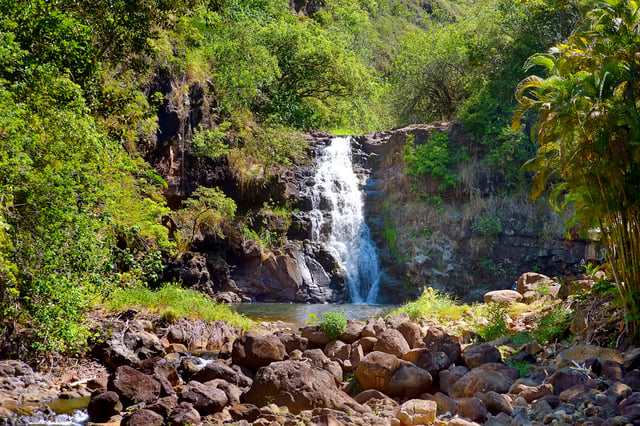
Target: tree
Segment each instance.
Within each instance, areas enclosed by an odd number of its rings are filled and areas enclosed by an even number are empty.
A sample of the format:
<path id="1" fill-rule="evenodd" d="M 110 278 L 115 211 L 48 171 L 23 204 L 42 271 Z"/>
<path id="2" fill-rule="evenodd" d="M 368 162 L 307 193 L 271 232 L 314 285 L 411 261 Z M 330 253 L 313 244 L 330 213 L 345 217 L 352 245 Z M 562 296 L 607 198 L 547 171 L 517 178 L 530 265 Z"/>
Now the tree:
<path id="1" fill-rule="evenodd" d="M 527 68 L 542 66 L 548 73 L 546 79 L 532 74 L 519 84 L 516 95 L 520 105 L 514 116 L 514 127 L 518 127 L 524 113 L 534 108 L 539 114 L 534 130 L 539 146 L 536 156 L 527 165 L 535 174 L 532 198 L 539 197 L 548 187 L 554 206 L 573 209 L 575 222 L 586 228 L 599 227 L 608 264 L 618 287 L 630 337 L 637 340 L 640 336 L 640 177 L 640 72 L 640 58 L 636 55 L 640 48 L 640 8 L 637 2 L 625 0 L 602 0 L 587 14 L 583 25 L 570 36 L 566 44 L 558 44 L 547 54 L 537 54 L 528 59 Z"/>

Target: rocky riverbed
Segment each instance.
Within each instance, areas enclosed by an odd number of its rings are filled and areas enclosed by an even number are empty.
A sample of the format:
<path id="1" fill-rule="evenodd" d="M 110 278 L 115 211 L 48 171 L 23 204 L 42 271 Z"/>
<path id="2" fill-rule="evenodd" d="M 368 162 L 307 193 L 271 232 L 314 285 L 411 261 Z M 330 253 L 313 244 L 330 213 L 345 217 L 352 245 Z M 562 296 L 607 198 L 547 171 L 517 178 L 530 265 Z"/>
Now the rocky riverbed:
<path id="1" fill-rule="evenodd" d="M 470 342 L 472 334 L 459 324 L 440 324 L 428 320 L 413 321 L 405 314 L 349 322 L 342 336 L 331 341 L 317 325 L 296 327 L 283 323 L 266 323 L 254 330 L 239 333 L 222 322 L 207 323 L 183 320 L 171 323 L 130 310 L 115 317 L 102 317 L 100 324 L 101 336 L 94 341 L 91 361 L 66 368 L 66 374 L 53 376 L 38 372 L 21 361 L 0 361 L 1 416 L 3 424 L 23 424 L 29 411 L 47 413 L 53 409 L 40 401 L 55 399 L 71 400 L 88 399 L 87 417 L 78 416 L 75 422 L 93 425 L 187 425 L 210 424 L 264 425 L 411 425 L 434 424 L 465 425 L 481 424 L 496 425 L 623 425 L 640 423 L 640 349 L 629 348 L 622 350 L 587 344 L 558 344 L 542 346 L 534 341 L 516 346 L 505 338 L 490 342 Z M 524 275 L 515 291 L 487 297 L 521 297 L 536 284 Z"/>

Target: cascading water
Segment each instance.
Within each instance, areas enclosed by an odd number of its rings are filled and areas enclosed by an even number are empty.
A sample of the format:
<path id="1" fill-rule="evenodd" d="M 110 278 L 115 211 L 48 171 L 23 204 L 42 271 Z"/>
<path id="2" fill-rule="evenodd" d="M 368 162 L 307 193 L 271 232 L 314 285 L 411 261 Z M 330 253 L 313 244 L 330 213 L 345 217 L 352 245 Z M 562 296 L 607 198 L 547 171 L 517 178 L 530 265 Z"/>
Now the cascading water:
<path id="1" fill-rule="evenodd" d="M 324 148 L 318 161 L 318 167 L 315 177 L 315 183 L 311 191 L 313 209 L 311 213 L 312 225 L 312 240 L 323 243 L 337 260 L 345 275 L 353 303 L 360 304 L 364 303 L 375 304 L 377 297 L 380 278 L 380 272 L 376 250 L 363 214 L 363 197 L 359 186 L 360 182 L 353 170 L 350 137 L 334 137 L 328 146 Z"/>

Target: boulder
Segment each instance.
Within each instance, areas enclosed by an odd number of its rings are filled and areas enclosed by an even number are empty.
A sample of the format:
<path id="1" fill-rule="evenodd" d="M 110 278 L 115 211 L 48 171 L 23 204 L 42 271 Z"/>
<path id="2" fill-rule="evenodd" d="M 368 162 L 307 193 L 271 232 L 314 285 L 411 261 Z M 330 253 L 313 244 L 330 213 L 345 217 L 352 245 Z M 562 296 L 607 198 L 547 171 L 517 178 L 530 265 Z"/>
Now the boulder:
<path id="1" fill-rule="evenodd" d="M 351 345 L 343 342 L 340 340 L 333 340 L 326 345 L 324 349 L 324 353 L 331 359 L 338 359 L 344 361 L 350 359 L 351 349 Z"/>
<path id="2" fill-rule="evenodd" d="M 108 389 L 117 393 L 125 408 L 136 403 L 142 402 L 146 404 L 150 404 L 156 401 L 160 395 L 161 386 L 159 382 L 150 376 L 136 370 L 128 366 L 121 366 L 116 370 L 114 374 L 110 379 L 108 385 Z"/>
<path id="3" fill-rule="evenodd" d="M 100 340 L 100 343 L 93 348 L 93 355 L 108 367 L 115 370 L 119 366 L 137 364 L 143 360 L 156 357 L 160 357 L 164 355 L 164 348 L 159 338 L 154 334 L 141 330 L 129 329 L 124 332 L 119 331 L 115 331 L 110 335 L 104 334 Z"/>
<path id="4" fill-rule="evenodd" d="M 553 394 L 553 388 L 551 384 L 547 383 L 542 384 L 537 386 L 528 386 L 522 383 L 515 383 L 510 390 L 509 393 L 524 398 L 526 402 L 530 403 L 545 396 Z"/>
<path id="5" fill-rule="evenodd" d="M 452 365 L 447 369 L 440 372 L 438 376 L 441 391 L 450 394 L 453 385 L 470 371 L 466 366 L 456 366 Z"/>
<path id="6" fill-rule="evenodd" d="M 290 412 L 297 414 L 304 410 L 308 410 L 316 408 L 330 408 L 347 411 L 364 412 L 369 410 L 359 404 L 338 388 L 335 376 L 329 372 L 316 367 L 310 362 L 300 359 L 275 362 L 260 369 L 254 378 L 254 382 L 249 390 L 244 396 L 245 402 L 261 407 L 273 403 L 279 406 L 286 406 Z"/>
<path id="7" fill-rule="evenodd" d="M 201 421 L 201 415 L 190 403 L 183 401 L 175 407 L 167 418 L 166 424 L 173 426 L 186 426 L 199 424 Z"/>
<path id="8" fill-rule="evenodd" d="M 418 348 L 410 351 L 403 355 L 402 359 L 412 363 L 428 371 L 433 377 L 441 371 L 446 369 L 453 363 L 445 352 L 435 352 L 422 348 Z"/>
<path id="9" fill-rule="evenodd" d="M 318 326 L 312 325 L 300 327 L 300 333 L 302 337 L 307 339 L 309 343 L 317 347 L 324 347 L 330 340 L 324 331 Z"/>
<path id="10" fill-rule="evenodd" d="M 340 341 L 341 340 L 346 343 L 352 343 L 361 338 L 363 329 L 365 325 L 359 321 L 351 320 L 347 320 L 347 326 L 345 330 L 340 337 Z"/>
<path id="11" fill-rule="evenodd" d="M 461 354 L 462 359 L 469 368 L 473 369 L 483 364 L 490 363 L 497 363 L 502 361 L 502 357 L 498 349 L 494 346 L 487 343 L 483 343 L 481 344 L 475 344 L 467 346 Z"/>
<path id="12" fill-rule="evenodd" d="M 325 371 L 331 373 L 335 379 L 336 384 L 340 384 L 343 379 L 342 369 L 339 363 L 330 359 L 319 349 L 311 349 L 303 352 L 302 356 L 308 360 L 317 369 Z"/>
<path id="13" fill-rule="evenodd" d="M 356 343 L 360 345 L 362 348 L 364 353 L 366 354 L 372 351 L 377 341 L 377 338 L 373 337 L 363 337 L 356 342 Z"/>
<path id="14" fill-rule="evenodd" d="M 624 365 L 624 359 L 621 353 L 614 349 L 601 347 L 592 345 L 576 345 L 563 351 L 558 354 L 556 360 L 556 368 L 561 368 L 566 366 L 585 365 L 590 365 L 590 361 L 597 359 L 602 365 L 607 361 L 611 361 L 621 365 Z"/>
<path id="15" fill-rule="evenodd" d="M 280 361 L 284 359 L 285 351 L 285 347 L 277 336 L 272 335 L 262 336 L 250 331 L 236 339 L 233 344 L 232 357 L 234 364 L 245 366 L 252 371 L 256 371 L 261 367 L 276 361 Z"/>
<path id="16" fill-rule="evenodd" d="M 309 348 L 309 340 L 306 338 L 294 333 L 286 333 L 282 332 L 277 334 L 280 340 L 284 345 L 287 353 L 290 354 L 295 350 L 304 351 Z"/>
<path id="17" fill-rule="evenodd" d="M 388 316 L 385 321 L 385 326 L 386 328 L 390 328 L 397 329 L 398 326 L 403 323 L 411 321 L 410 320 L 410 318 L 407 312 L 402 312 L 400 313 Z"/>
<path id="18" fill-rule="evenodd" d="M 489 412 L 493 415 L 497 415 L 499 413 L 504 413 L 510 415 L 513 413 L 513 407 L 509 398 L 502 394 L 493 391 L 489 391 L 484 394 L 481 399 L 483 403 L 486 407 Z"/>
<path id="19" fill-rule="evenodd" d="M 488 412 L 487 408 L 480 399 L 473 397 L 462 398 L 456 399 L 457 407 L 457 412 L 459 416 L 463 417 L 475 422 L 482 424 L 487 420 L 488 416 Z"/>
<path id="20" fill-rule="evenodd" d="M 398 330 L 392 328 L 388 328 L 377 336 L 378 340 L 374 345 L 373 350 L 392 354 L 400 358 L 411 349 L 404 337 Z"/>
<path id="21" fill-rule="evenodd" d="M 495 291 L 490 291 L 484 294 L 483 298 L 485 303 L 503 303 L 507 305 L 511 305 L 512 303 L 519 302 L 523 301 L 523 295 L 517 291 L 511 290 L 493 290 Z"/>
<path id="22" fill-rule="evenodd" d="M 519 371 L 504 364 L 494 363 L 487 363 L 473 369 L 458 380 L 453 383 L 449 390 L 449 395 L 455 399 L 463 397 L 473 397 L 476 393 L 492 391 L 502 394 L 507 393 L 516 380 L 519 378 Z"/>
<path id="23" fill-rule="evenodd" d="M 392 396 L 396 396 L 406 398 L 414 398 L 430 390 L 432 383 L 432 377 L 429 372 L 409 362 L 401 361 L 398 369 L 394 372 L 386 386 L 384 393 Z"/>
<path id="24" fill-rule="evenodd" d="M 421 327 L 417 324 L 411 321 L 407 321 L 398 325 L 396 328 L 402 335 L 405 339 L 409 345 L 410 349 L 420 348 L 424 347 L 424 343 L 423 338 L 421 331 Z"/>
<path id="25" fill-rule="evenodd" d="M 584 384 L 592 388 L 596 387 L 595 382 L 591 377 L 589 371 L 585 369 L 570 367 L 563 367 L 556 370 L 551 377 L 549 377 L 548 381 L 552 386 L 554 395 L 558 395 L 565 390 L 579 384 Z"/>
<path id="26" fill-rule="evenodd" d="M 97 390 L 92 393 L 90 401 L 87 408 L 88 414 L 92 422 L 97 422 L 99 423 L 108 421 L 113 416 L 118 414 L 122 411 L 123 407 L 116 392 L 106 390 L 103 388 Z"/>
<path id="27" fill-rule="evenodd" d="M 393 373 L 397 370 L 400 365 L 400 361 L 396 356 L 387 353 L 374 351 L 366 355 L 362 360 L 357 368 L 355 373 L 358 381 L 364 389 L 376 389 L 384 392 L 387 384 L 390 380 Z"/>
<path id="28" fill-rule="evenodd" d="M 229 413 L 234 421 L 238 422 L 243 420 L 249 422 L 253 422 L 260 416 L 260 412 L 257 406 L 250 404 L 244 403 L 242 404 L 233 404 L 229 409 Z"/>
<path id="29" fill-rule="evenodd" d="M 124 416 L 121 422 L 121 426 L 162 426 L 164 423 L 164 419 L 158 414 L 150 410 L 146 409 L 141 409 L 129 414 Z"/>
<path id="30" fill-rule="evenodd" d="M 433 352 L 442 352 L 446 353 L 452 363 L 456 363 L 461 353 L 461 346 L 459 341 L 444 331 L 444 329 L 440 327 L 432 326 L 427 331 L 426 335 L 423 340 L 425 348 Z"/>
<path id="31" fill-rule="evenodd" d="M 528 291 L 535 291 L 538 287 L 540 285 L 544 283 L 550 286 L 553 281 L 551 278 L 545 275 L 533 272 L 528 272 L 521 275 L 517 281 L 516 286 L 516 291 L 524 295 Z"/>
<path id="32" fill-rule="evenodd" d="M 403 403 L 396 413 L 396 417 L 402 425 L 426 425 L 435 423 L 437 406 L 434 401 L 419 399 L 413 399 Z"/>
<path id="33" fill-rule="evenodd" d="M 385 321 L 381 318 L 369 318 L 366 323 L 362 330 L 362 337 L 376 337 L 386 329 Z"/>
<path id="34" fill-rule="evenodd" d="M 217 361 L 208 363 L 191 377 L 191 380 L 194 380 L 203 383 L 216 379 L 221 379 L 240 387 L 250 387 L 252 382 L 250 378 L 243 374 L 235 370 L 221 361 Z"/>
<path id="35" fill-rule="evenodd" d="M 191 380 L 182 390 L 179 398 L 180 402 L 186 402 L 190 404 L 202 415 L 206 415 L 215 413 L 221 411 L 224 406 L 228 403 L 228 398 L 225 392 L 213 386 L 209 386 L 205 384 Z"/>
<path id="36" fill-rule="evenodd" d="M 431 398 L 437 405 L 437 415 L 446 415 L 444 414 L 452 415 L 457 413 L 457 404 L 454 399 L 451 398 L 447 395 L 441 392 L 436 392 Z"/>
<path id="37" fill-rule="evenodd" d="M 156 375 L 162 376 L 167 379 L 171 386 L 176 386 L 182 383 L 182 381 L 176 369 L 168 360 L 158 357 L 148 359 L 141 362 L 138 367 L 139 371 L 151 376 Z"/>
<path id="38" fill-rule="evenodd" d="M 158 399 L 155 403 L 145 406 L 145 408 L 155 412 L 160 415 L 164 418 L 168 418 L 170 414 L 175 408 L 178 404 L 178 400 L 177 396 L 169 396 Z"/>

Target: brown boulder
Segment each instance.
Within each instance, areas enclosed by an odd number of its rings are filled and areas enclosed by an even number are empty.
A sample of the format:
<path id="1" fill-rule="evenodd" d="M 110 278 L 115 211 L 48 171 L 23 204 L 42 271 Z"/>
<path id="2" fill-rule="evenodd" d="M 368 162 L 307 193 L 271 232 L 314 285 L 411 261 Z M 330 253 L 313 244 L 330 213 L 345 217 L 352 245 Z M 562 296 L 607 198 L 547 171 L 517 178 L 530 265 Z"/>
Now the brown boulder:
<path id="1" fill-rule="evenodd" d="M 288 360 L 273 363 L 260 369 L 256 375 L 252 387 L 244 396 L 245 402 L 261 407 L 273 403 L 279 406 L 286 406 L 290 412 L 297 414 L 304 410 L 308 410 L 316 408 L 333 408 L 338 410 L 362 412 L 368 410 L 359 404 L 338 388 L 334 375 L 327 371 L 316 368 L 312 363 L 304 360 Z"/>
<path id="2" fill-rule="evenodd" d="M 295 350 L 303 351 L 309 348 L 309 340 L 306 338 L 294 333 L 286 333 L 282 332 L 282 333 L 277 334 L 280 340 L 284 345 L 287 353 L 290 354 Z"/>
<path id="3" fill-rule="evenodd" d="M 470 369 L 473 369 L 483 364 L 490 363 L 498 363 L 502 361 L 502 357 L 498 349 L 494 346 L 487 343 L 483 343 L 481 344 L 475 344 L 467 346 L 461 353 L 461 358 Z"/>
<path id="4" fill-rule="evenodd" d="M 501 412 L 510 415 L 513 413 L 513 407 L 509 398 L 502 394 L 492 391 L 490 391 L 485 393 L 482 397 L 482 401 L 488 410 L 492 415 L 496 415 Z"/>
<path id="5" fill-rule="evenodd" d="M 440 387 L 441 391 L 450 394 L 454 384 L 464 376 L 470 371 L 466 366 L 457 366 L 451 365 L 448 369 L 441 371 L 438 375 Z"/>
<path id="6" fill-rule="evenodd" d="M 173 426 L 186 426 L 199 424 L 201 421 L 201 416 L 199 412 L 189 403 L 183 401 L 175 407 L 167 418 L 167 424 Z"/>
<path id="7" fill-rule="evenodd" d="M 123 407 L 116 392 L 106 390 L 103 388 L 93 392 L 87 409 L 91 421 L 96 422 L 105 422 L 113 416 L 118 414 L 122 411 Z"/>
<path id="8" fill-rule="evenodd" d="M 186 402 L 190 404 L 202 415 L 212 414 L 221 411 L 224 406 L 228 403 L 228 398 L 225 392 L 215 387 L 206 385 L 202 383 L 192 380 L 183 388 L 180 394 L 180 402 Z"/>
<path id="9" fill-rule="evenodd" d="M 347 326 L 345 330 L 340 337 L 340 341 L 341 340 L 346 343 L 352 343 L 361 338 L 363 327 L 364 329 L 364 324 L 358 321 L 352 320 L 347 320 Z"/>
<path id="10" fill-rule="evenodd" d="M 404 337 L 400 332 L 392 328 L 388 328 L 377 336 L 378 340 L 374 345 L 373 350 L 392 354 L 400 358 L 411 349 Z"/>
<path id="11" fill-rule="evenodd" d="M 481 424 L 485 422 L 488 416 L 488 412 L 487 408 L 480 399 L 473 397 L 462 398 L 456 399 L 458 416 L 460 416 Z"/>
<path id="12" fill-rule="evenodd" d="M 419 399 L 413 399 L 403 403 L 396 413 L 396 417 L 402 425 L 426 425 L 435 423 L 437 406 L 434 401 Z"/>
<path id="13" fill-rule="evenodd" d="M 139 371 L 151 376 L 155 374 L 165 377 L 172 386 L 176 386 L 182 382 L 177 370 L 168 360 L 156 356 L 155 358 L 147 359 L 141 362 L 138 367 Z"/>
<path id="14" fill-rule="evenodd" d="M 523 295 L 517 291 L 511 290 L 493 290 L 495 291 L 490 291 L 484 294 L 483 298 L 485 303 L 503 303 L 507 305 L 511 305 L 512 303 L 519 302 L 523 301 Z"/>
<path id="15" fill-rule="evenodd" d="M 235 340 L 233 344 L 232 357 L 234 364 L 242 365 L 253 371 L 257 371 L 260 367 L 265 366 L 273 362 L 283 360 L 285 355 L 285 347 L 277 336 L 272 335 L 262 336 L 252 332 L 248 332 Z"/>
<path id="16" fill-rule="evenodd" d="M 358 381 L 364 389 L 376 389 L 384 392 L 385 388 L 391 377 L 400 365 L 400 361 L 396 356 L 387 353 L 374 351 L 366 355 L 362 360 L 356 370 L 356 377 Z"/>
<path id="17" fill-rule="evenodd" d="M 410 321 L 399 324 L 396 328 L 402 335 L 405 339 L 409 345 L 411 349 L 420 348 L 424 347 L 424 343 L 423 338 L 421 331 L 421 327 L 417 324 Z"/>
<path id="18" fill-rule="evenodd" d="M 435 352 L 422 348 L 418 348 L 410 351 L 403 355 L 402 359 L 412 363 L 428 371 L 433 377 L 441 371 L 446 369 L 453 363 L 445 352 Z"/>
<path id="19" fill-rule="evenodd" d="M 623 357 L 617 350 L 610 348 L 605 348 L 593 345 L 576 345 L 559 353 L 556 359 L 556 368 L 561 368 L 567 366 L 583 365 L 597 358 L 603 365 L 607 361 L 611 361 L 621 365 L 625 363 Z"/>
<path id="20" fill-rule="evenodd" d="M 525 292 L 530 291 L 535 291 L 541 284 L 545 283 L 550 286 L 552 282 L 551 278 L 545 275 L 533 272 L 528 272 L 521 275 L 518 280 L 516 284 L 516 291 L 524 295 Z"/>
<path id="21" fill-rule="evenodd" d="M 150 410 L 146 409 L 140 409 L 133 413 L 125 415 L 121 422 L 121 426 L 162 426 L 164 423 L 164 419 L 158 414 Z"/>
<path id="22" fill-rule="evenodd" d="M 588 370 L 570 367 L 563 367 L 556 370 L 552 376 L 547 380 L 552 386 L 554 395 L 558 395 L 565 390 L 579 384 L 585 384 L 591 388 L 595 388 L 595 381 L 592 379 Z"/>
<path id="23" fill-rule="evenodd" d="M 190 379 L 203 383 L 216 379 L 221 379 L 241 387 L 247 387 L 251 386 L 251 379 L 245 375 L 236 371 L 225 363 L 220 361 L 210 362 L 192 376 Z"/>
<path id="24" fill-rule="evenodd" d="M 324 349 L 324 354 L 331 359 L 338 359 L 342 361 L 348 360 L 350 357 L 351 349 L 351 345 L 344 342 L 340 340 L 333 340 L 326 345 Z"/>
<path id="25" fill-rule="evenodd" d="M 330 340 L 326 334 L 319 326 L 313 325 L 308 325 L 300 328 L 300 333 L 302 337 L 307 339 L 310 344 L 317 347 L 324 347 Z"/>
<path id="26" fill-rule="evenodd" d="M 156 401 L 160 397 L 161 386 L 159 382 L 150 376 L 136 370 L 128 366 L 121 366 L 116 370 L 114 374 L 110 379 L 108 385 L 108 389 L 117 393 L 125 408 L 136 403 L 142 402 L 146 404 L 150 404 Z"/>
<path id="27" fill-rule="evenodd" d="M 483 392 L 494 391 L 502 394 L 507 393 L 516 380 L 519 378 L 519 371 L 504 364 L 494 363 L 487 363 L 471 370 L 451 386 L 449 394 L 452 398 L 470 397 L 474 396 L 477 392 Z"/>
<path id="28" fill-rule="evenodd" d="M 423 339 L 425 348 L 433 352 L 445 352 L 453 364 L 457 361 L 461 353 L 461 346 L 459 341 L 444 331 L 444 329 L 440 327 L 432 326 L 427 331 L 425 338 Z"/>
<path id="29" fill-rule="evenodd" d="M 430 390 L 432 383 L 432 377 L 429 372 L 409 362 L 401 361 L 398 369 L 392 375 L 384 390 L 385 393 L 391 396 L 397 396 L 407 398 L 413 398 Z"/>

